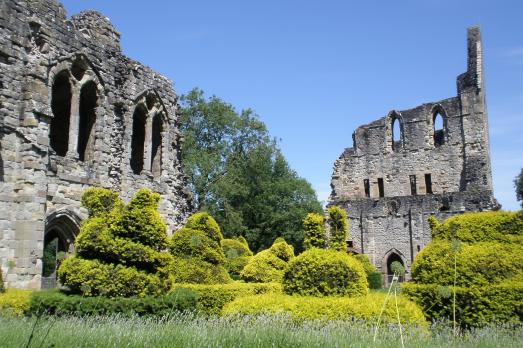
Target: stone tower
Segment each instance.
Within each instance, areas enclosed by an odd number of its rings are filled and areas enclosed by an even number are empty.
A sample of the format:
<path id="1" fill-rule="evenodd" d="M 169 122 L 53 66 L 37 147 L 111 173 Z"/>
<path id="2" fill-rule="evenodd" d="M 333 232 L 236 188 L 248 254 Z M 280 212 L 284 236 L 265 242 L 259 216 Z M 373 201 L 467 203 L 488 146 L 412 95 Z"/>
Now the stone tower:
<path id="1" fill-rule="evenodd" d="M 37 289 L 42 286 L 52 286 L 53 274 L 42 281 L 42 256 L 44 248 L 54 242 L 55 251 L 72 251 L 72 243 L 79 229 L 79 223 L 87 214 L 79 205 L 83 189 L 92 186 L 106 187 L 118 191 L 124 200 L 128 200 L 138 188 L 146 187 L 161 194 L 160 211 L 171 231 L 183 223 L 192 207 L 180 161 L 180 134 L 178 129 L 177 98 L 170 80 L 123 55 L 120 46 L 120 35 L 105 16 L 93 11 L 85 11 L 68 19 L 62 6 L 55 0 L 2 0 L 0 4 L 0 267 L 8 286 Z"/>
<path id="2" fill-rule="evenodd" d="M 400 111 L 392 110 L 384 117 L 369 124 L 358 127 L 353 134 L 353 147 L 346 149 L 335 163 L 331 181 L 332 191 L 328 205 L 338 205 L 347 210 L 350 226 L 349 248 L 355 252 L 367 254 L 380 272 L 385 275 L 391 275 L 390 264 L 394 261 L 401 261 L 408 273 L 414 257 L 431 239 L 431 232 L 427 220 L 433 214 L 440 220 L 468 211 L 494 210 L 500 207 L 493 196 L 489 144 L 488 125 L 484 86 L 482 45 L 479 27 L 468 28 L 467 43 L 468 56 L 466 72 L 457 77 L 457 96 L 435 102 L 426 103 L 412 109 Z"/>

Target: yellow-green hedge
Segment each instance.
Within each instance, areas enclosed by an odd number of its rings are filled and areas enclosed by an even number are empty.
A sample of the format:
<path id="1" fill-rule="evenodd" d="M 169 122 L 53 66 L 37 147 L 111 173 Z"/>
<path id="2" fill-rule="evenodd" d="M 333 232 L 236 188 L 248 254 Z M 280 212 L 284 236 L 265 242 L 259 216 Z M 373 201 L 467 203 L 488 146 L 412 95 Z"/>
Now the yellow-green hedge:
<path id="1" fill-rule="evenodd" d="M 32 292 L 31 290 L 27 290 L 11 288 L 0 294 L 0 315 L 7 316 L 18 316 L 23 314 L 29 307 Z"/>
<path id="2" fill-rule="evenodd" d="M 231 282 L 231 279 L 226 269 L 223 265 L 217 265 L 195 258 L 191 258 L 175 257 L 174 260 L 169 268 L 173 278 L 174 282 L 179 283 L 211 284 L 219 284 Z"/>
<path id="3" fill-rule="evenodd" d="M 225 306 L 222 311 L 222 315 L 235 315 L 239 314 L 246 315 L 269 314 L 289 314 L 294 320 L 344 320 L 353 318 L 366 320 L 371 324 L 377 320 L 386 296 L 382 293 L 371 293 L 364 296 L 356 297 L 305 297 L 280 294 L 267 294 L 243 297 L 238 298 Z M 401 323 L 415 324 L 426 327 L 427 323 L 421 309 L 413 302 L 398 294 L 398 303 Z M 386 323 L 392 323 L 397 322 L 397 316 L 394 298 L 389 298 L 382 320 Z"/>
<path id="4" fill-rule="evenodd" d="M 456 287 L 456 321 L 462 326 L 466 327 L 497 323 L 523 323 L 523 282 L 507 282 L 505 283 L 479 287 Z M 445 319 L 452 320 L 453 316 L 453 287 L 434 284 L 417 284 L 408 282 L 402 284 L 402 293 L 422 307 L 427 318 L 431 320 Z"/>
<path id="5" fill-rule="evenodd" d="M 323 248 L 326 246 L 324 224 L 324 218 L 322 215 L 314 213 L 310 213 L 303 219 L 304 239 L 304 245 L 305 249 L 316 248 Z"/>
<path id="6" fill-rule="evenodd" d="M 340 251 L 312 248 L 299 255 L 290 261 L 283 278 L 283 288 L 286 293 L 291 294 L 318 296 L 363 295 L 368 292 L 368 285 L 365 272 L 361 263 L 345 252 Z"/>
<path id="7" fill-rule="evenodd" d="M 259 294 L 276 294 L 281 293 L 281 284 L 277 283 L 252 283 L 235 282 L 227 284 L 204 285 L 202 284 L 176 284 L 173 289 L 178 289 L 182 288 L 194 291 L 198 294 L 198 300 L 197 309 L 201 312 L 206 314 L 215 315 L 219 314 L 224 306 L 228 303 L 240 297 Z"/>
<path id="8" fill-rule="evenodd" d="M 447 240 L 456 239 L 468 243 L 494 241 L 523 244 L 523 215 L 519 212 L 512 212 L 496 211 L 494 212 L 483 212 L 467 213 L 449 218 L 439 225 L 433 217 L 431 220 L 432 235 L 434 239 L 443 239 Z"/>
<path id="9" fill-rule="evenodd" d="M 247 282 L 261 283 L 270 282 L 281 282 L 288 261 L 294 258 L 294 249 L 291 245 L 287 244 L 283 238 L 277 238 L 271 247 L 258 253 L 249 260 L 240 274 L 241 279 Z"/>
<path id="10" fill-rule="evenodd" d="M 510 243 L 488 242 L 482 242 L 469 245 L 462 243 L 456 257 L 457 271 L 457 286 L 484 286 L 508 280 L 518 280 L 523 281 L 523 245 Z M 442 240 L 433 240 L 416 256 L 411 269 L 413 280 L 417 283 L 447 285 L 453 285 L 454 279 L 454 253 L 450 242 Z"/>

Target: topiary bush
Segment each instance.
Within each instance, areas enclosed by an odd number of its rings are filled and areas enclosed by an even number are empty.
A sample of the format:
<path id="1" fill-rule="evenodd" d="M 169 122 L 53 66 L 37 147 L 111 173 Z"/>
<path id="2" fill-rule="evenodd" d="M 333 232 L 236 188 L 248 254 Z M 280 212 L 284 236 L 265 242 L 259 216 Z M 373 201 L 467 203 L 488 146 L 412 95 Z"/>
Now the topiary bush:
<path id="1" fill-rule="evenodd" d="M 446 240 L 456 239 L 466 243 L 485 242 L 489 241 L 522 244 L 523 242 L 523 214 L 517 212 L 492 211 L 488 212 L 481 212 L 467 213 L 446 219 L 443 223 L 439 224 L 435 218 L 431 217 L 430 221 L 433 239 Z"/>
<path id="2" fill-rule="evenodd" d="M 204 212 L 200 212 L 193 215 L 189 218 L 185 227 L 175 232 L 171 238 L 170 247 L 170 253 L 174 256 L 174 260 L 171 264 L 170 269 L 176 283 L 190 283 L 207 284 L 226 283 L 232 281 L 225 267 L 226 263 L 226 258 L 221 245 L 223 239 L 221 231 L 215 220 L 208 214 Z"/>
<path id="3" fill-rule="evenodd" d="M 364 269 L 366 274 L 368 275 L 371 273 L 376 272 L 376 268 L 375 267 L 370 261 L 367 255 L 363 254 L 355 254 L 351 256 L 358 261 L 362 265 Z"/>
<path id="4" fill-rule="evenodd" d="M 372 323 L 377 322 L 387 295 L 383 293 L 372 293 L 357 297 L 324 297 L 294 296 L 272 293 L 252 296 L 240 297 L 225 305 L 221 315 L 290 315 L 292 319 L 299 322 L 306 320 L 318 320 L 322 321 L 360 319 Z M 400 320 L 403 324 L 417 325 L 426 328 L 428 324 L 419 306 L 415 303 L 400 295 L 398 299 L 398 304 Z M 396 324 L 398 320 L 395 301 L 388 300 L 380 320 L 385 323 Z"/>
<path id="5" fill-rule="evenodd" d="M 378 272 L 372 272 L 368 274 L 367 275 L 367 279 L 369 284 L 369 288 L 372 289 L 377 290 L 382 289 L 383 285 L 382 274 Z"/>
<path id="6" fill-rule="evenodd" d="M 309 213 L 303 221 L 304 239 L 304 245 L 305 249 L 316 248 L 325 248 L 326 244 L 325 240 L 324 219 L 322 215 L 314 213 Z"/>
<path id="7" fill-rule="evenodd" d="M 30 299 L 33 292 L 34 291 L 28 290 L 12 288 L 10 288 L 0 294 L 0 315 L 8 317 L 15 316 L 22 316 L 29 306 Z"/>
<path id="8" fill-rule="evenodd" d="M 523 247 L 515 244 L 488 242 L 482 242 L 469 245 L 462 243 L 456 259 L 457 273 L 456 286 L 484 286 L 510 280 L 523 281 Z M 442 240 L 435 240 L 430 243 L 416 256 L 411 268 L 412 280 L 417 283 L 447 285 L 454 285 L 454 253 L 450 242 Z"/>
<path id="9" fill-rule="evenodd" d="M 240 274 L 241 279 L 247 282 L 255 282 L 259 283 L 272 282 L 281 282 L 288 261 L 294 258 L 294 248 L 282 239 L 281 240 L 277 239 L 271 247 L 258 253 L 251 258 Z"/>
<path id="10" fill-rule="evenodd" d="M 80 232 L 75 242 L 76 253 L 63 261 L 58 270 L 58 277 L 61 283 L 66 286 L 74 293 L 80 293 L 86 296 L 98 295 L 115 296 L 141 296 L 163 293 L 171 288 L 172 277 L 167 270 L 173 259 L 168 253 L 162 252 L 168 245 L 166 227 L 157 210 L 160 195 L 145 189 L 139 189 L 128 205 L 123 204 L 114 192 L 101 188 L 91 188 L 86 190 L 82 198 L 82 203 L 89 213 L 89 218 L 82 223 Z"/>
<path id="11" fill-rule="evenodd" d="M 227 239 L 223 239 L 221 243 L 222 249 L 225 255 L 226 259 L 226 268 L 230 275 L 234 279 L 240 279 L 240 274 L 244 267 L 246 266 L 253 254 L 249 247 L 245 238 L 241 237 L 242 238 Z"/>
<path id="12" fill-rule="evenodd" d="M 354 258 L 343 252 L 313 248 L 306 251 L 290 261 L 288 267 L 285 272 L 282 285 L 285 293 L 290 294 L 318 296 L 342 296 L 346 295 L 353 296 L 366 294 L 368 291 L 368 285 L 365 272 L 363 266 Z"/>
<path id="13" fill-rule="evenodd" d="M 348 237 L 348 224 L 346 212 L 341 208 L 337 206 L 333 206 L 327 209 L 330 232 L 329 248 L 334 250 L 343 251 L 347 251 L 347 245 L 346 241 Z"/>

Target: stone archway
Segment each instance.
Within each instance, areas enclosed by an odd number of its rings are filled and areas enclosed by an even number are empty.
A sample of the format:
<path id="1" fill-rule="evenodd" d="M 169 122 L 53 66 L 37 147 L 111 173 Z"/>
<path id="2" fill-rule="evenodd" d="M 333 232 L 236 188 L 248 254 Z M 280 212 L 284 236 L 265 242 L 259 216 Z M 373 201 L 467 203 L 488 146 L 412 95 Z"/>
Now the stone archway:
<path id="1" fill-rule="evenodd" d="M 383 259 L 382 264 L 382 270 L 385 280 L 386 285 L 390 284 L 392 280 L 394 273 L 391 268 L 392 262 L 397 261 L 401 263 L 406 270 L 406 265 L 405 260 L 402 253 L 397 250 L 393 248 L 386 253 Z M 405 276 L 400 276 L 399 279 L 400 282 L 404 281 Z"/>
<path id="2" fill-rule="evenodd" d="M 80 229 L 80 220 L 77 215 L 67 210 L 51 213 L 46 219 L 44 239 L 44 246 L 42 260 L 42 289 L 56 287 L 56 267 L 58 263 L 66 254 L 74 251 L 74 241 Z"/>

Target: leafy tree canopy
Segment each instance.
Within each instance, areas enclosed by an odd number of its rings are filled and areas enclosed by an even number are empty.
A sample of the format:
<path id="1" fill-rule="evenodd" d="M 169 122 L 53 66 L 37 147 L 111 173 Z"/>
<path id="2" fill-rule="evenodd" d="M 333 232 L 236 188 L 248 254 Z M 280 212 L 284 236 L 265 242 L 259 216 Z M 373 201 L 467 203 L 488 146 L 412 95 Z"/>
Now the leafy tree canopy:
<path id="1" fill-rule="evenodd" d="M 194 89 L 181 98 L 182 111 L 180 128 L 185 139 L 182 154 L 182 161 L 185 172 L 188 176 L 198 210 L 208 211 L 217 221 L 226 237 L 244 236 L 255 251 L 269 247 L 277 236 L 282 236 L 299 250 L 302 250 L 303 237 L 302 222 L 307 213 L 312 212 L 321 213 L 322 209 L 310 184 L 291 169 L 274 140 L 270 136 L 265 126 L 249 108 L 238 113 L 233 106 L 214 96 L 206 99 L 202 90 Z"/>
<path id="2" fill-rule="evenodd" d="M 520 174 L 515 178 L 514 183 L 516 191 L 516 196 L 518 201 L 521 202 L 522 209 L 523 207 L 523 169 L 522 167 Z"/>

